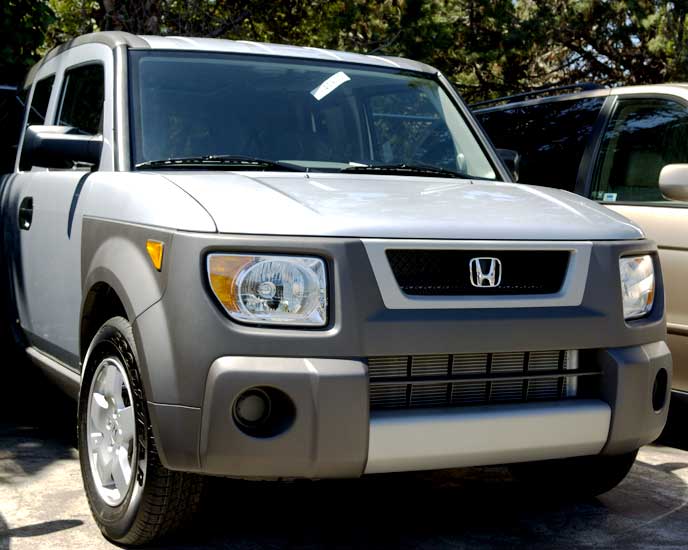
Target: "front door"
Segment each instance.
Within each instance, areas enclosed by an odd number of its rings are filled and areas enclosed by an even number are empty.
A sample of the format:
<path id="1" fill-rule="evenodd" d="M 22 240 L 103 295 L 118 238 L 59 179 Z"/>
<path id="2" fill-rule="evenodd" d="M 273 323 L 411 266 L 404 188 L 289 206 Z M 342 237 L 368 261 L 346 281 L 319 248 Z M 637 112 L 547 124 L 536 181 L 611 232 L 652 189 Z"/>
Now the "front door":
<path id="1" fill-rule="evenodd" d="M 688 105 L 679 98 L 643 96 L 619 96 L 601 141 L 598 158 L 592 177 L 591 196 L 638 224 L 658 246 L 664 278 L 667 303 L 668 341 L 674 358 L 674 389 L 688 392 L 688 293 L 685 286 L 688 281 L 688 203 L 666 200 L 659 190 L 658 182 L 660 170 L 667 164 L 688 163 Z"/>
<path id="2" fill-rule="evenodd" d="M 19 218 L 26 217 L 26 209 L 31 208 L 29 220 L 19 219 L 19 260 L 16 268 L 21 285 L 17 298 L 21 324 L 32 346 L 73 368 L 79 368 L 79 332 L 82 297 L 81 280 L 81 205 L 89 188 L 90 166 L 75 166 L 49 170 L 33 167 L 30 172 L 20 172 L 16 177 L 21 179 L 21 196 L 16 214 Z M 48 115 L 49 124 L 69 126 L 86 135 L 103 134 L 106 61 L 97 61 L 99 52 L 90 45 L 75 48 L 53 60 L 59 68 Z M 104 146 L 104 157 L 110 152 Z M 109 120 L 106 129 L 112 131 Z"/>

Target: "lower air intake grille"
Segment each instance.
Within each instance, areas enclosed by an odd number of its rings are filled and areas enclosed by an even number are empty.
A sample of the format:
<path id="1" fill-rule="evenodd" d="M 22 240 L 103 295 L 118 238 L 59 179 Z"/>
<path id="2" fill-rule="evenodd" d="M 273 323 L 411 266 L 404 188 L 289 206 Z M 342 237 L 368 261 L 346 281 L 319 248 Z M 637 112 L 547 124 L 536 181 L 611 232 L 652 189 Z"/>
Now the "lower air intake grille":
<path id="1" fill-rule="evenodd" d="M 474 353 L 446 355 L 391 356 L 368 358 L 371 409 L 394 409 L 477 405 L 481 404 L 544 401 L 555 401 L 569 398 L 592 397 L 590 389 L 599 385 L 579 382 L 594 381 L 594 377 L 600 375 L 599 370 L 582 368 L 578 365 L 578 351 L 532 351 L 530 352 Z"/>

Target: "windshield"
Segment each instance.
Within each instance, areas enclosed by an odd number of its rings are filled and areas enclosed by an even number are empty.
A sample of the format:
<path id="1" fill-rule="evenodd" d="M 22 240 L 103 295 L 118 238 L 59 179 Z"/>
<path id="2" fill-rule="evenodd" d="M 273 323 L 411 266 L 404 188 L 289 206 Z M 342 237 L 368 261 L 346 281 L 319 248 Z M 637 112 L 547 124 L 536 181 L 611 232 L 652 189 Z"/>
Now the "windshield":
<path id="1" fill-rule="evenodd" d="M 457 172 L 471 177 L 496 179 L 495 171 L 459 111 L 439 84 L 428 75 L 358 65 L 285 58 L 190 52 L 155 52 L 131 51 L 132 120 L 133 161 L 136 166 L 163 160 L 213 156 L 254 158 L 293 164 L 312 170 L 338 170 L 377 165 L 398 165 L 432 167 Z"/>

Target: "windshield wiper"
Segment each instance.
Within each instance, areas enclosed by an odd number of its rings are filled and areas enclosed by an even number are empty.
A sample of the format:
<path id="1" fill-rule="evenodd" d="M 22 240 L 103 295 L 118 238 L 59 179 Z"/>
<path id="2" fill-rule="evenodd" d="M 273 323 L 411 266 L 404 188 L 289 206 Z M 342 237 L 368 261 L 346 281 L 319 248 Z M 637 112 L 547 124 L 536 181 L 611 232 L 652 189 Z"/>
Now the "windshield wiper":
<path id="1" fill-rule="evenodd" d="M 306 171 L 306 168 L 293 164 L 279 161 L 240 155 L 205 155 L 201 156 L 179 157 L 173 157 L 165 159 L 151 160 L 136 164 L 136 169 L 145 168 L 185 168 L 189 167 L 200 168 L 208 168 L 230 166 L 240 169 L 253 169 L 268 168 L 287 171 L 297 171 L 301 172 Z"/>
<path id="2" fill-rule="evenodd" d="M 454 171 L 430 165 L 420 164 L 412 164 L 400 163 L 398 164 L 382 164 L 360 165 L 350 166 L 342 169 L 341 172 L 372 172 L 382 174 L 411 174 L 418 175 L 420 174 L 433 177 L 445 177 L 467 179 L 473 179 L 472 176 L 462 172 Z"/>

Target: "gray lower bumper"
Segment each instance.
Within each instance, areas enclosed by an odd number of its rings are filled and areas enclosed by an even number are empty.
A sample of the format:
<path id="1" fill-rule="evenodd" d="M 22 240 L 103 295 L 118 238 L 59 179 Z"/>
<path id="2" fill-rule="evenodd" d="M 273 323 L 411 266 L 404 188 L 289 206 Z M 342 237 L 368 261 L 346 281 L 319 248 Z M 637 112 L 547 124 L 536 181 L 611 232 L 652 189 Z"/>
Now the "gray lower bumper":
<path id="1" fill-rule="evenodd" d="M 611 419 L 611 410 L 608 404 L 595 400 L 478 407 L 459 409 L 433 409 L 425 411 L 416 411 L 409 415 L 407 411 L 383 411 L 371 416 L 369 450 L 365 473 L 374 473 L 437 469 L 542 460 L 598 454 L 606 443 Z"/>
<path id="2" fill-rule="evenodd" d="M 603 399 L 445 409 L 377 412 L 369 416 L 367 368 L 358 360 L 248 357 L 225 357 L 217 359 L 209 370 L 202 409 L 149 404 L 162 461 L 168 468 L 235 477 L 296 478 L 356 477 L 368 473 L 445 468 L 540 460 L 597 454 L 618 454 L 630 451 L 657 438 L 666 420 L 667 404 L 655 411 L 652 404 L 653 381 L 658 370 L 666 369 L 671 376 L 671 356 L 664 342 L 597 352 L 603 372 Z M 232 407 L 239 393 L 254 386 L 276 387 L 290 397 L 295 407 L 295 416 L 289 428 L 274 437 L 251 437 L 238 428 L 232 417 Z"/>

